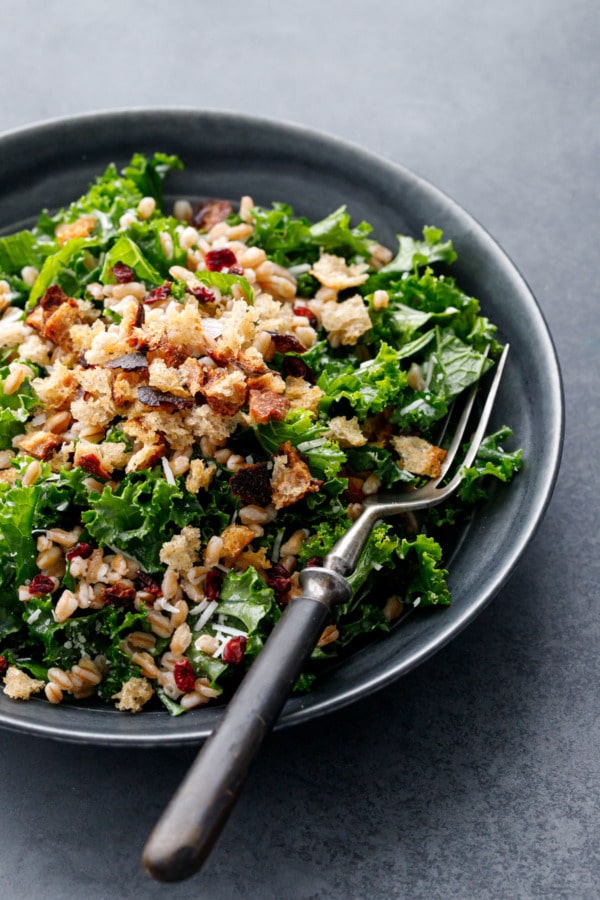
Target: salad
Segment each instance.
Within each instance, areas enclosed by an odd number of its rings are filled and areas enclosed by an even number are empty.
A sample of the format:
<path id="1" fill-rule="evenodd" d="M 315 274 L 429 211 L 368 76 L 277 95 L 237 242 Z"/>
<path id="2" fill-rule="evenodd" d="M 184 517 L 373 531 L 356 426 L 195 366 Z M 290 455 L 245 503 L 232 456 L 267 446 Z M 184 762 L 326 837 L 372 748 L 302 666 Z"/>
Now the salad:
<path id="1" fill-rule="evenodd" d="M 160 703 L 176 716 L 228 693 L 258 653 L 286 604 L 299 594 L 298 571 L 320 562 L 361 511 L 364 498 L 385 489 L 410 489 L 437 475 L 445 451 L 439 428 L 454 399 L 483 375 L 500 352 L 493 325 L 447 272 L 456 252 L 438 229 L 425 227 L 421 238 L 400 236 L 394 252 L 377 243 L 367 222 L 353 226 L 345 206 L 313 223 L 280 201 L 261 208 L 247 195 L 235 207 L 226 200 L 178 201 L 166 212 L 162 184 L 170 170 L 183 168 L 180 159 L 157 152 L 151 159 L 137 153 L 121 172 L 111 164 L 84 196 L 54 214 L 44 210 L 33 228 L 0 238 L 0 669 L 6 696 L 21 701 L 40 693 L 52 704 L 94 698 L 133 713 Z M 489 476 L 506 483 L 521 466 L 521 452 L 502 449 L 511 432 L 505 427 L 486 438 L 452 505 L 375 526 L 351 580 L 352 600 L 337 607 L 295 689 L 305 691 L 331 662 L 392 627 L 409 609 L 450 604 L 444 560 L 450 534 L 488 490 Z"/>

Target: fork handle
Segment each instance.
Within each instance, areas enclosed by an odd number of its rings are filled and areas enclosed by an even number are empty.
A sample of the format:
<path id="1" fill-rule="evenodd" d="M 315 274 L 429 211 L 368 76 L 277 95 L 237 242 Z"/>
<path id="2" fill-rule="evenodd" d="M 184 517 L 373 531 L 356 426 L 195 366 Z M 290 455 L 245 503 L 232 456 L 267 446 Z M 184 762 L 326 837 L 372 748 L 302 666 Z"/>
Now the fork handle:
<path id="1" fill-rule="evenodd" d="M 304 595 L 291 601 L 229 703 L 221 720 L 202 748 L 186 777 L 155 827 L 144 849 L 143 862 L 149 874 L 162 881 L 179 881 L 192 875 L 204 862 L 221 831 L 242 789 L 249 767 L 272 728 L 295 682 L 321 634 L 334 604 L 348 599 L 351 593 L 349 583 L 335 571 L 314 566 L 301 572 L 300 581 Z"/>

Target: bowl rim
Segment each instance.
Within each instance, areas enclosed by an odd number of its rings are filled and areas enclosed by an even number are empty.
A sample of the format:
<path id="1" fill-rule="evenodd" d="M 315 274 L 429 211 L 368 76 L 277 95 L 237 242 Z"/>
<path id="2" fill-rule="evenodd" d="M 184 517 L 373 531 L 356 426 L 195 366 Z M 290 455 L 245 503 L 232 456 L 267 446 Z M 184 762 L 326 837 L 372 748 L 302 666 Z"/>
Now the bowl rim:
<path id="1" fill-rule="evenodd" d="M 411 183 L 421 196 L 439 203 L 470 232 L 474 233 L 480 246 L 496 267 L 518 288 L 519 297 L 538 321 L 537 338 L 543 346 L 548 410 L 552 426 L 547 436 L 546 458 L 549 462 L 543 483 L 510 551 L 477 598 L 458 616 L 441 625 L 432 639 L 403 651 L 397 663 L 336 694 L 309 703 L 288 701 L 275 728 L 280 730 L 338 710 L 388 685 L 429 658 L 463 630 L 488 604 L 506 583 L 536 532 L 549 505 L 559 472 L 564 440 L 565 417 L 563 383 L 556 348 L 544 314 L 524 277 L 501 246 L 481 223 L 452 197 L 416 172 L 373 151 L 331 134 L 291 121 L 228 111 L 181 106 L 158 107 L 136 106 L 101 110 L 45 119 L 0 133 L 0 156 L 9 147 L 62 129 L 81 128 L 92 122 L 114 126 L 133 117 L 149 123 L 191 116 L 224 126 L 234 125 L 288 134 L 350 154 L 365 165 L 388 171 L 391 175 Z M 198 743 L 207 737 L 215 723 L 203 726 L 195 717 L 171 719 L 166 712 L 145 713 L 139 722 L 160 716 L 160 732 L 148 726 L 135 731 L 117 726 L 123 715 L 112 710 L 94 709 L 95 727 L 83 723 L 76 707 L 66 706 L 52 710 L 62 716 L 49 723 L 38 720 L 27 711 L 44 701 L 36 700 L 27 704 L 10 703 L 8 711 L 1 707 L 5 697 L 0 696 L 0 727 L 33 735 L 71 742 L 101 745 L 146 747 Z M 101 727 L 107 724 L 107 715 L 110 719 L 111 731 Z"/>

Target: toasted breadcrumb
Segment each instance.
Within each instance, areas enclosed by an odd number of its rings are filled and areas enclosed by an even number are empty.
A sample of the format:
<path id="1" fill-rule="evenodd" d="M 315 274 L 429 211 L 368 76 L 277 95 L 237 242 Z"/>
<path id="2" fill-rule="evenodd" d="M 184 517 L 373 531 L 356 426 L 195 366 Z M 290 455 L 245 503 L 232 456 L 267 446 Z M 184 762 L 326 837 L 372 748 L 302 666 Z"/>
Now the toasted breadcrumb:
<path id="1" fill-rule="evenodd" d="M 446 451 L 416 436 L 394 436 L 391 441 L 400 458 L 399 465 L 413 474 L 436 478 L 441 474 L 441 465 L 446 456 Z"/>
<path id="2" fill-rule="evenodd" d="M 362 433 L 357 416 L 350 419 L 343 416 L 333 417 L 329 422 L 328 436 L 337 441 L 342 448 L 349 447 L 357 447 L 364 446 L 367 442 L 367 437 Z"/>
<path id="3" fill-rule="evenodd" d="M 313 478 L 309 469 L 297 450 L 290 442 L 286 442 L 275 457 L 271 479 L 273 502 L 274 506 L 279 509 L 289 506 L 311 493 L 317 492 L 322 484 L 319 480 Z"/>
<path id="4" fill-rule="evenodd" d="M 185 573 L 197 563 L 201 540 L 201 534 L 200 529 L 190 526 L 185 526 L 180 533 L 163 544 L 160 551 L 160 561 L 178 573 Z"/>
<path id="5" fill-rule="evenodd" d="M 226 527 L 220 536 L 223 542 L 222 557 L 227 560 L 233 560 L 239 556 L 252 541 L 255 536 L 254 531 L 246 526 L 233 524 Z"/>
<path id="6" fill-rule="evenodd" d="M 193 459 L 190 463 L 190 467 L 185 484 L 187 490 L 191 493 L 195 494 L 202 489 L 208 488 L 216 472 L 216 465 L 207 465 L 203 459 Z"/>
<path id="7" fill-rule="evenodd" d="M 358 339 L 370 329 L 372 325 L 367 306 L 361 295 L 357 294 L 341 302 L 323 304 L 321 312 L 322 326 L 329 332 L 328 339 L 332 345 L 353 345 L 357 343 Z"/>
<path id="8" fill-rule="evenodd" d="M 357 286 L 365 282 L 368 277 L 367 271 L 368 264 L 363 263 L 348 265 L 343 257 L 322 252 L 321 256 L 309 272 L 324 286 L 338 291 Z"/>
<path id="9" fill-rule="evenodd" d="M 306 409 L 317 413 L 324 392 L 316 385 L 311 384 L 302 377 L 288 376 L 285 382 L 285 395 L 290 402 L 290 408 L 297 408 Z"/>
<path id="10" fill-rule="evenodd" d="M 142 710 L 143 706 L 150 700 L 154 693 L 152 686 L 147 678 L 139 677 L 132 677 L 122 684 L 121 689 L 117 694 L 113 695 L 113 699 L 118 701 L 115 705 L 118 710 L 136 713 Z"/>
<path id="11" fill-rule="evenodd" d="M 12 699 L 23 700 L 29 700 L 32 695 L 41 691 L 44 687 L 44 681 L 37 679 L 31 677 L 14 665 L 8 667 L 4 680 L 4 693 Z"/>

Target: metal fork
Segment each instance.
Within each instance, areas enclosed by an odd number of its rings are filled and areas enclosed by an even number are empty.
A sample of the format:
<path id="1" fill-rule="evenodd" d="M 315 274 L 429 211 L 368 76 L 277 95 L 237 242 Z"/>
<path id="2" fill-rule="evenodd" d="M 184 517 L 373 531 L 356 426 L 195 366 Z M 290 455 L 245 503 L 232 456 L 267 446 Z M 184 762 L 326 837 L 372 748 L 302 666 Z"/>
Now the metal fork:
<path id="1" fill-rule="evenodd" d="M 326 557 L 321 567 L 306 568 L 299 574 L 303 595 L 291 601 L 229 703 L 221 720 L 202 748 L 186 777 L 155 827 L 144 849 L 143 862 L 149 874 L 162 881 L 179 881 L 193 874 L 207 858 L 238 797 L 250 766 L 279 715 L 286 699 L 318 640 L 335 604 L 348 601 L 352 591 L 346 578 L 354 569 L 376 521 L 403 513 L 431 507 L 444 502 L 460 486 L 463 470 L 473 464 L 484 436 L 503 372 L 509 348 L 506 344 L 499 360 L 478 421 L 460 468 L 447 484 L 441 486 L 451 467 L 462 443 L 473 408 L 478 384 L 472 388 L 463 409 L 439 476 L 411 493 L 387 495 L 365 499 L 364 511 Z"/>

